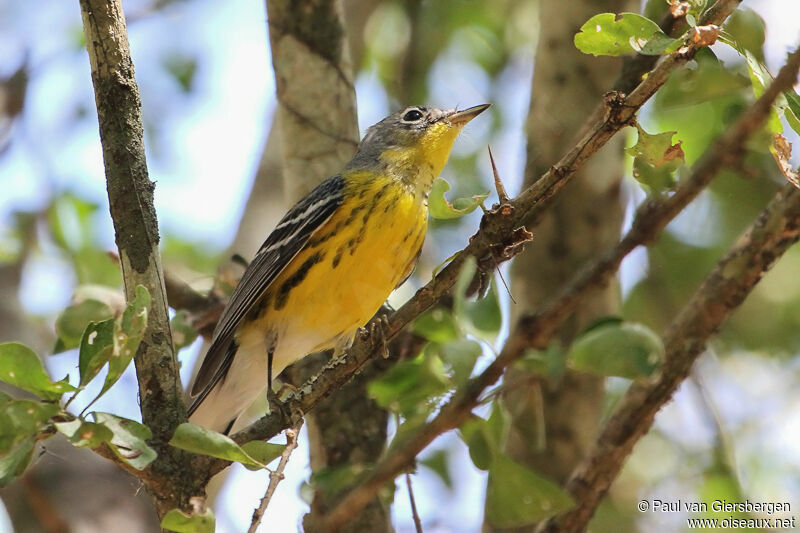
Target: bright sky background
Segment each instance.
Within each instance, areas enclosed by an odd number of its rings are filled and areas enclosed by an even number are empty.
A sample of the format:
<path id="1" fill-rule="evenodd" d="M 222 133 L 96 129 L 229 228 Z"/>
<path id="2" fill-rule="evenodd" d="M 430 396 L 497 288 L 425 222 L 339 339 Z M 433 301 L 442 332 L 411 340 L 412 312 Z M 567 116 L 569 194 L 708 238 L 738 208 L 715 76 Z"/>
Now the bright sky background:
<path id="1" fill-rule="evenodd" d="M 159 143 L 148 142 L 150 175 L 157 182 L 156 201 L 161 231 L 203 241 L 220 250 L 229 243 L 237 227 L 273 111 L 273 83 L 268 51 L 264 2 L 243 0 L 197 0 L 165 9 L 167 16 L 145 17 L 130 24 L 129 31 L 138 79 L 147 81 L 141 88 L 148 134 L 157 134 Z M 16 126 L 23 142 L 16 142 L 0 161 L 0 223 L 7 223 L 11 209 L 35 209 L 47 204 L 49 191 L 70 189 L 103 205 L 107 204 L 96 121 L 74 123 L 72 101 L 85 101 L 88 113 L 95 113 L 86 55 L 62 51 L 65 40 L 76 42 L 80 20 L 77 2 L 0 0 L 0 76 L 14 69 L 27 51 L 33 69 L 24 121 Z M 493 96 L 505 118 L 506 129 L 492 140 L 495 157 L 507 181 L 518 184 L 524 162 L 522 127 L 528 100 L 532 51 L 521 51 L 504 75 L 504 83 L 493 88 L 483 71 L 465 62 L 458 49 L 451 49 L 431 70 L 432 99 L 428 104 L 446 107 L 483 103 Z M 459 439 L 450 434 L 433 445 L 432 450 L 453 445 L 462 452 L 450 469 L 457 487 L 449 494 L 437 478 L 422 468 L 415 478 L 416 498 L 423 517 L 445 517 L 446 524 L 426 526 L 426 531 L 479 531 L 485 480 L 472 466 Z M 50 314 L 66 306 L 71 295 L 67 266 L 45 256 L 28 268 L 21 291 L 26 308 L 35 313 Z M 217 503 L 219 533 L 244 531 L 267 483 L 267 474 L 249 472 L 238 468 Z M 767 19 L 767 63 L 774 74 L 788 51 L 799 39 L 800 2 L 796 0 L 748 0 L 744 2 Z M 284 481 L 266 513 L 263 531 L 295 531 L 306 508 L 297 495 L 298 486 L 308 475 L 306 439 L 301 436 L 301 448 L 295 452 Z M 716 363 L 721 374 L 740 375 L 731 367 L 746 365 L 752 379 L 722 391 L 737 409 L 750 402 L 757 405 L 767 395 L 791 390 L 792 382 L 782 378 L 783 367 L 768 368 L 745 357 Z M 177 89 L 161 68 L 164 38 L 203 58 L 192 96 L 176 99 Z M 676 439 L 711 441 L 692 407 L 692 392 L 685 387 L 659 417 L 659 426 Z M 376 77 L 367 72 L 356 80 L 361 131 L 389 113 L 387 99 Z M 800 409 L 794 409 L 795 416 L 781 427 L 772 427 L 765 453 L 774 453 L 796 466 L 800 465 Z M 127 376 L 128 387 L 118 387 L 97 406 L 138 419 L 135 403 L 130 401 L 134 379 Z M 412 531 L 407 494 L 399 489 L 394 510 L 398 531 Z M 486 140 L 484 127 L 477 120 L 460 140 L 456 151 Z M 114 233 L 104 211 L 97 221 L 97 238 L 111 249 Z M 68 355 L 48 359 L 53 375 L 63 375 L 75 368 Z M 124 4 L 130 17 L 145 3 L 132 1 Z M 795 481 L 785 490 L 798 497 L 800 488 Z M 21 49 L 22 42 L 35 43 L 30 50 Z M 683 432 L 688 423 L 698 431 Z"/>

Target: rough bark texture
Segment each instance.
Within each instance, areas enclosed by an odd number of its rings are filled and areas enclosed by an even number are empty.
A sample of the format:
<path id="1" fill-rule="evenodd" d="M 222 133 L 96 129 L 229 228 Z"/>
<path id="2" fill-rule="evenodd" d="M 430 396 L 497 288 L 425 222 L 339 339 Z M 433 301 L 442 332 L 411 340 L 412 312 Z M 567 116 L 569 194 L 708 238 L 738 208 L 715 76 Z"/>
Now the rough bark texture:
<path id="1" fill-rule="evenodd" d="M 541 27 L 535 62 L 530 111 L 527 127 L 528 142 L 525 184 L 530 185 L 561 156 L 603 94 L 612 84 L 619 69 L 619 60 L 584 55 L 574 47 L 573 37 L 580 26 L 596 13 L 629 11 L 632 7 L 627 0 L 561 2 L 546 0 L 540 3 Z M 622 174 L 622 138 L 612 140 L 589 161 L 541 220 L 533 241 L 516 260 L 512 268 L 512 293 L 519 304 L 512 306 L 514 319 L 546 300 L 588 260 L 617 241 L 623 213 L 618 191 Z M 535 379 L 532 387 L 514 387 L 502 397 L 512 417 L 512 426 L 506 448 L 510 456 L 553 480 L 563 482 L 591 444 L 597 429 L 603 403 L 603 379 L 568 371 L 560 380 Z M 565 346 L 595 318 L 617 312 L 619 304 L 617 287 L 613 283 L 585 300 L 559 330 L 556 338 Z M 528 378 L 521 370 L 509 369 L 506 379 L 511 382 Z"/>
<path id="2" fill-rule="evenodd" d="M 176 426 L 185 420 L 185 408 L 169 324 L 158 246 L 159 239 L 157 221 L 153 203 L 154 183 L 149 180 L 145 159 L 140 101 L 128 41 L 123 11 L 120 0 L 81 0 L 80 2 L 98 114 L 110 209 L 113 221 L 127 299 L 132 299 L 137 284 L 148 288 L 152 301 L 145 333 L 134 360 L 139 384 L 142 420 L 153 432 L 152 445 L 158 453 L 158 459 L 149 467 L 151 480 L 160 480 L 149 485 L 160 516 L 174 507 L 188 508 L 189 497 L 203 495 L 202 487 L 197 485 L 188 466 L 188 456 L 166 445 Z"/>
<path id="3" fill-rule="evenodd" d="M 283 158 L 284 190 L 291 205 L 324 179 L 341 171 L 354 153 L 359 137 L 352 73 L 341 2 L 337 0 L 267 0 L 271 48 L 278 103 L 278 120 Z M 306 416 L 312 471 L 357 464 L 370 464 L 377 460 L 385 446 L 388 415 L 366 396 L 366 384 L 370 373 L 366 372 L 338 390 Z M 389 511 L 377 498 L 349 522 L 349 531 L 387 531 L 391 530 Z M 322 368 L 326 356 L 312 356 L 286 370 L 291 381 L 298 385 Z M 326 512 L 330 502 L 321 493 L 317 493 L 304 523 L 306 531 L 315 531 L 316 517 Z"/>
<path id="4" fill-rule="evenodd" d="M 267 0 L 270 41 L 278 102 L 278 123 L 282 144 L 285 191 L 292 203 L 302 197 L 321 181 L 340 171 L 354 153 L 359 137 L 352 72 L 346 40 L 341 2 L 337 0 Z"/>

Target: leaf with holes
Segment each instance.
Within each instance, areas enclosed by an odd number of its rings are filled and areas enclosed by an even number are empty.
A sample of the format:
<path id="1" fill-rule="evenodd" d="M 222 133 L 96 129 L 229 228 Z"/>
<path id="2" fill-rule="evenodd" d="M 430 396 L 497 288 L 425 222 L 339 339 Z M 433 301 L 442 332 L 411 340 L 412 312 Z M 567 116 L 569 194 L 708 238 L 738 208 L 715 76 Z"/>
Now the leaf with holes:
<path id="1" fill-rule="evenodd" d="M 672 39 L 663 32 L 656 23 L 645 17 L 634 13 L 624 13 L 617 15 L 610 13 L 603 13 L 594 16 L 584 24 L 574 38 L 574 44 L 580 51 L 597 56 L 617 56 L 635 52 L 646 55 L 662 55 L 678 49 L 682 42 L 680 39 Z"/>
<path id="2" fill-rule="evenodd" d="M 103 366 L 107 363 L 114 352 L 114 336 L 115 322 L 113 318 L 97 323 L 91 322 L 85 330 L 80 344 L 79 357 L 80 387 L 85 387 L 99 372 Z"/>
<path id="3" fill-rule="evenodd" d="M 672 144 L 672 138 L 677 132 L 671 131 L 655 134 L 649 134 L 637 123 L 638 140 L 635 145 L 626 149 L 626 153 L 634 158 L 633 169 L 633 177 L 653 192 L 661 192 L 669 189 L 675 184 L 674 173 L 684 162 L 684 153 L 681 146 L 681 140 L 676 144 Z"/>
<path id="4" fill-rule="evenodd" d="M 143 469 L 157 457 L 156 451 L 149 447 L 146 441 L 152 438 L 152 433 L 148 427 L 138 422 L 107 413 L 95 412 L 93 416 L 96 423 L 101 424 L 110 429 L 113 435 L 109 442 L 110 446 L 117 456 L 130 465 L 139 470 Z"/>
<path id="5" fill-rule="evenodd" d="M 146 329 L 151 301 L 149 293 L 144 286 L 138 285 L 135 290 L 135 297 L 127 306 L 121 317 L 116 320 L 114 331 L 114 348 L 108 364 L 108 371 L 103 387 L 98 395 L 92 402 L 93 403 L 106 393 L 119 379 L 135 355 Z"/>
<path id="6" fill-rule="evenodd" d="M 101 444 L 110 442 L 114 436 L 113 432 L 106 426 L 102 424 L 77 419 L 67 422 L 60 422 L 55 424 L 57 430 L 66 436 L 74 446 L 78 447 L 95 448 Z"/>
<path id="7" fill-rule="evenodd" d="M 79 347 L 85 330 L 89 324 L 93 322 L 97 323 L 113 317 L 113 310 L 104 302 L 92 299 L 88 299 L 69 306 L 57 318 L 55 326 L 58 340 L 54 353 L 58 353 L 67 350 Z"/>

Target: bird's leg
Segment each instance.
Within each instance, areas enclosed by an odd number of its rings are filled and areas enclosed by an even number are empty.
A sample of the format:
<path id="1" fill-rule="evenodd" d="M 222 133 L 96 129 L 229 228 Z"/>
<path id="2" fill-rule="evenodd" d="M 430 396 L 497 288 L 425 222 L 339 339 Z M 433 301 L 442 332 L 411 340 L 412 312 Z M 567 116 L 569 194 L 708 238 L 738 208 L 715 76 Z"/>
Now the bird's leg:
<path id="1" fill-rule="evenodd" d="M 369 337 L 373 347 L 380 348 L 383 358 L 389 358 L 389 353 L 387 343 L 388 319 L 387 315 L 382 313 L 377 319 L 370 323 Z"/>

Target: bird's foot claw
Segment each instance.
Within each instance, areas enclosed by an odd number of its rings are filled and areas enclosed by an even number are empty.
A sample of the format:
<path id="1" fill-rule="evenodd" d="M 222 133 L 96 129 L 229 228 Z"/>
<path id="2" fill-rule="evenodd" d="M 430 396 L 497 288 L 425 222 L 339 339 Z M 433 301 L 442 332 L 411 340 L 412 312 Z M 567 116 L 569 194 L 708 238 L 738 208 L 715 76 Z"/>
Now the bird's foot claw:
<path id="1" fill-rule="evenodd" d="M 388 319 L 387 315 L 383 314 L 369 325 L 369 337 L 373 347 L 381 349 L 381 355 L 385 358 L 389 358 L 389 353 L 387 343 Z"/>
<path id="2" fill-rule="evenodd" d="M 267 401 L 269 408 L 269 412 L 272 413 L 279 412 L 282 419 L 287 420 L 293 420 L 293 414 L 287 404 L 280 398 L 283 397 L 286 399 L 285 391 L 291 389 L 297 389 L 294 387 L 284 383 L 277 393 L 273 390 L 271 386 L 267 388 Z"/>

